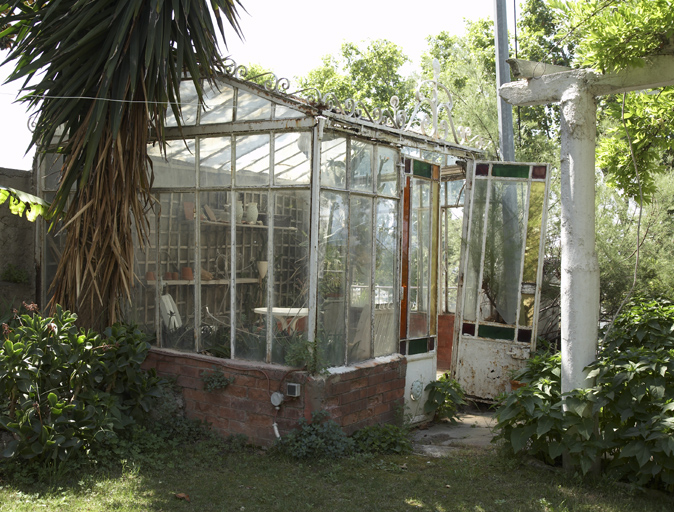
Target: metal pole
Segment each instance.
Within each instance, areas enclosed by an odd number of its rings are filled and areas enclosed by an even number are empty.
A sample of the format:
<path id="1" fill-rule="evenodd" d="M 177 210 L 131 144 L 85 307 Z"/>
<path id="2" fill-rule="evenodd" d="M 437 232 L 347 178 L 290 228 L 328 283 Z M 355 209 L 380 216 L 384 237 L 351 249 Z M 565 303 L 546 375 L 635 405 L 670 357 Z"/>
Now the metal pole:
<path id="1" fill-rule="evenodd" d="M 504 84 L 510 82 L 510 70 L 506 61 L 509 57 L 506 0 L 494 0 L 496 66 L 497 88 L 500 88 Z M 498 105 L 499 133 L 500 149 L 501 158 L 505 161 L 515 161 L 512 110 L 512 106 L 499 96 Z"/>

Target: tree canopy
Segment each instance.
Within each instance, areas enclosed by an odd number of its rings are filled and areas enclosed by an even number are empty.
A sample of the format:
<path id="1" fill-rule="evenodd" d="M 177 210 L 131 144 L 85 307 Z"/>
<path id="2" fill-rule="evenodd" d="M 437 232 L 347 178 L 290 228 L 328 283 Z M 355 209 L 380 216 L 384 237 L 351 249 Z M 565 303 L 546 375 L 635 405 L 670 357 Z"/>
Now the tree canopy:
<path id="1" fill-rule="evenodd" d="M 391 98 L 396 95 L 404 106 L 413 98 L 414 84 L 412 78 L 403 75 L 402 67 L 410 60 L 400 47 L 389 41 L 381 39 L 370 41 L 366 48 L 354 43 L 344 43 L 339 54 L 334 56 L 328 55 L 323 57 L 322 65 L 312 70 L 304 77 L 299 78 L 299 88 L 317 88 L 321 93 L 334 92 L 340 100 L 353 99 L 359 101 L 369 109 L 388 107 Z"/>

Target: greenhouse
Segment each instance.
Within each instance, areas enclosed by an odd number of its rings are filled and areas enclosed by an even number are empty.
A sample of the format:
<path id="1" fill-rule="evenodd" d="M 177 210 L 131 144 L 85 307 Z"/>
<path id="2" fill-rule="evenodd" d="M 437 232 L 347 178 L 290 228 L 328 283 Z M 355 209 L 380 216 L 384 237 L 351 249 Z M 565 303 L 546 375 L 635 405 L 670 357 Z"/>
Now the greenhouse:
<path id="1" fill-rule="evenodd" d="M 315 409 L 326 408 L 345 428 L 391 420 L 404 398 L 410 417 L 423 420 L 423 390 L 440 368 L 452 371 L 472 395 L 490 397 L 501 391 L 507 371 L 527 356 L 535 342 L 544 206 L 547 199 L 547 166 L 529 164 L 475 163 L 482 151 L 468 146 L 466 130 L 456 130 L 451 119 L 451 99 L 439 99 L 446 90 L 434 79 L 420 83 L 415 108 L 404 111 L 394 96 L 387 110 L 369 111 L 360 103 L 311 90 L 288 94 L 289 83 L 270 74 L 246 81 L 246 69 L 231 62 L 229 70 L 217 83 L 205 86 L 205 109 L 198 109 L 196 95 L 189 81 L 181 89 L 182 127 L 172 120 L 166 130 L 166 154 L 155 143 L 149 149 L 154 175 L 153 194 L 157 203 L 151 214 L 149 244 L 136 251 L 135 274 L 128 318 L 153 335 L 156 345 L 148 364 L 163 374 L 175 376 L 185 392 L 187 410 L 225 432 L 249 431 L 256 424 L 260 432 L 251 436 L 261 442 L 269 441 L 270 417 L 284 430 Z M 199 378 L 210 367 L 233 377 L 226 405 L 204 395 Z M 59 253 L 60 237 L 45 234 L 42 249 L 42 282 L 49 284 Z M 47 199 L 56 188 L 56 175 L 45 164 L 41 169 L 40 191 Z M 276 404 L 267 410 L 272 389 L 277 389 Z M 499 381 L 488 389 L 479 386 L 490 379 Z"/>

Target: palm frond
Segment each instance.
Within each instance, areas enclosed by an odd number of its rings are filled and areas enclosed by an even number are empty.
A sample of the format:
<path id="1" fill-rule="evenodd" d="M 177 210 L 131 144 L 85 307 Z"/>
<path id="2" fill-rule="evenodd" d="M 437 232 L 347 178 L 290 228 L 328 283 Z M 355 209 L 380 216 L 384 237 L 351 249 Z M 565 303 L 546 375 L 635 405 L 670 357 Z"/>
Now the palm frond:
<path id="1" fill-rule="evenodd" d="M 163 132 L 169 107 L 180 123 L 180 80 L 187 73 L 195 85 L 199 102 L 203 103 L 202 81 L 213 79 L 223 66 L 217 45 L 214 17 L 224 40 L 223 14 L 235 33 L 240 35 L 238 20 L 239 0 L 37 0 L 30 5 L 24 1 L 12 0 L 0 15 L 0 27 L 8 27 L 2 34 L 14 40 L 7 62 L 15 64 L 9 80 L 23 80 L 23 101 L 39 111 L 31 145 L 38 145 L 41 154 L 57 150 L 65 156 L 59 186 L 51 205 L 52 225 L 67 225 L 66 245 L 53 284 L 53 302 L 78 312 L 82 325 L 99 326 L 118 320 L 121 300 L 130 299 L 133 274 L 134 232 L 142 248 L 148 232 L 147 212 L 154 206 L 150 190 L 153 178 L 147 155 L 148 133 L 153 133 L 164 149 Z"/>

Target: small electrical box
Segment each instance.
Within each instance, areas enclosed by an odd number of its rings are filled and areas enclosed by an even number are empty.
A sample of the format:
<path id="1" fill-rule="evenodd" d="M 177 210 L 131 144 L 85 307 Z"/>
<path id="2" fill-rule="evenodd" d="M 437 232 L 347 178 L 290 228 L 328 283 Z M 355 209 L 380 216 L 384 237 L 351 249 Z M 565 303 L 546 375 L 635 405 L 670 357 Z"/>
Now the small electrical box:
<path id="1" fill-rule="evenodd" d="M 287 390 L 286 395 L 289 397 L 298 397 L 300 396 L 301 388 L 300 384 L 296 383 L 287 383 Z"/>

